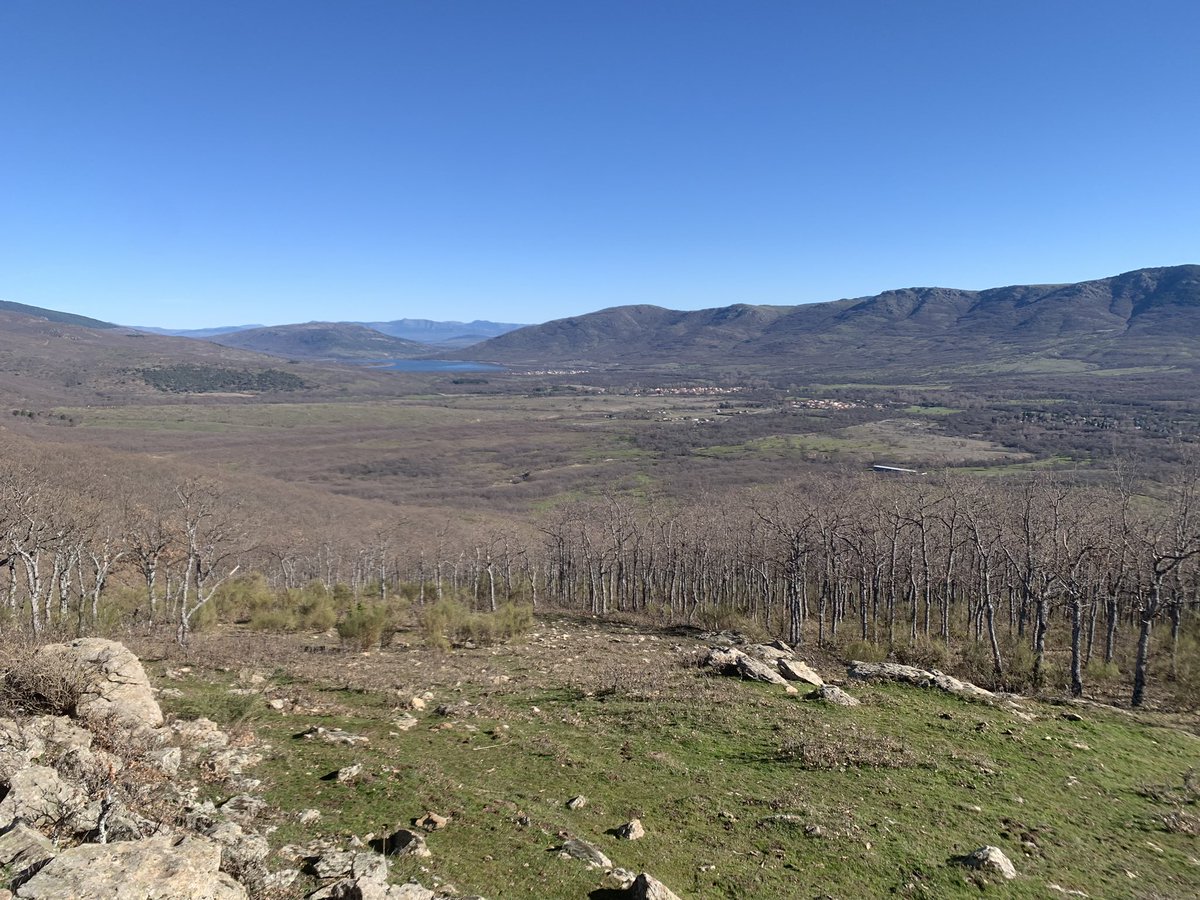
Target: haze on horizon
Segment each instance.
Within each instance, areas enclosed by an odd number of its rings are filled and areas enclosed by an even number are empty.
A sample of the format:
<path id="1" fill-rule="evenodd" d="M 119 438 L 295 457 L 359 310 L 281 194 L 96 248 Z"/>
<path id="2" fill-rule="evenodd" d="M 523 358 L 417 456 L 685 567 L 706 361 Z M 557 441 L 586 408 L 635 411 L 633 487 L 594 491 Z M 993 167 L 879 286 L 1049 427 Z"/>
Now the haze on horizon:
<path id="1" fill-rule="evenodd" d="M 0 5 L 0 298 L 130 324 L 183 328 L 325 320 L 381 321 L 405 318 L 538 322 L 633 302 L 692 309 L 741 303 L 794 305 L 923 284 L 962 288 L 1087 280 L 1143 267 L 1196 262 L 1200 59 L 1193 47 L 1200 7 L 1177 0 L 1154 2 L 848 3 L 834 7 L 767 0 L 749 6 L 708 0 L 568 4 L 538 0 L 511 3 L 269 2 L 166 5 L 139 0 Z"/>

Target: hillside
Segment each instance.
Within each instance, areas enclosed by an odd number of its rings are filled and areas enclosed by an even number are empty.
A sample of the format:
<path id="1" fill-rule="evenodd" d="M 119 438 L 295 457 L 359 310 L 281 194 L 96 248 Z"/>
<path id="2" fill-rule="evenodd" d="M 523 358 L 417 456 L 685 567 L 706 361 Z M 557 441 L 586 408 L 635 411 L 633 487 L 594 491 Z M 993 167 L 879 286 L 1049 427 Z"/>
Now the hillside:
<path id="1" fill-rule="evenodd" d="M 160 404 L 182 393 L 255 395 L 282 391 L 288 399 L 311 398 L 327 391 L 342 392 L 349 387 L 362 396 L 394 393 L 397 382 L 394 373 L 377 373 L 360 367 L 322 366 L 315 363 L 294 364 L 266 354 L 191 339 L 152 334 L 83 317 L 15 304 L 0 306 L 0 391 L 11 410 L 38 410 L 61 404 L 97 406 L 136 403 Z"/>
<path id="2" fill-rule="evenodd" d="M 1195 349 L 1200 338 L 1200 265 L 1141 270 L 1079 284 L 1014 286 L 975 291 L 938 288 L 905 288 L 870 297 L 788 307 L 739 305 L 686 313 L 648 305 L 619 307 L 521 329 L 454 355 L 505 364 L 654 366 L 679 364 L 734 365 L 820 371 L 927 371 L 935 367 L 963 371 L 1071 371 L 1132 366 L 1192 366 L 1200 362 Z"/>
<path id="3" fill-rule="evenodd" d="M 250 329 L 213 336 L 210 340 L 221 345 L 295 359 L 326 360 L 362 360 L 408 358 L 427 355 L 430 348 L 415 341 L 389 336 L 362 325 L 346 323 L 313 322 L 309 323 Z"/>
<path id="4" fill-rule="evenodd" d="M 95 329 L 112 329 L 120 327 L 114 324 L 80 315 L 52 310 L 9 301 L 0 301 L 0 312 L 7 312 L 36 319 L 40 319 L 50 323 L 73 325 Z"/>

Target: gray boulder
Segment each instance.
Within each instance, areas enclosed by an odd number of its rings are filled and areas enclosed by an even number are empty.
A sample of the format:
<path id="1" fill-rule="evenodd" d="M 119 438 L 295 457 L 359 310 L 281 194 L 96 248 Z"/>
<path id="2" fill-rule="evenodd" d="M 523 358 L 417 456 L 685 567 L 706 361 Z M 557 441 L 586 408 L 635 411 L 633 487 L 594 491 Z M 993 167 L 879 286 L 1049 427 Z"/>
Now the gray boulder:
<path id="1" fill-rule="evenodd" d="M 78 716 L 95 721 L 113 717 L 127 725 L 157 728 L 163 724 L 163 716 L 141 663 L 135 655 L 120 643 L 100 638 L 81 638 L 66 644 L 50 644 L 40 648 L 37 654 L 64 666 L 81 668 L 87 675 L 87 685 L 77 703 L 75 711 Z"/>
<path id="2" fill-rule="evenodd" d="M 786 684 L 785 679 L 774 669 L 774 662 L 770 665 L 752 657 L 735 648 L 712 648 L 704 660 L 705 665 L 723 675 L 739 676 L 745 679 L 780 685 Z"/>
<path id="3" fill-rule="evenodd" d="M 246 890 L 229 876 L 219 871 L 221 851 L 217 844 L 197 836 L 177 837 L 157 836 L 138 841 L 79 845 L 60 854 L 17 890 L 16 896 L 28 900 L 247 900 Z"/>
<path id="4" fill-rule="evenodd" d="M 913 666 L 887 662 L 879 663 L 871 663 L 859 661 L 851 661 L 848 672 L 850 677 L 862 680 L 872 680 L 895 681 L 912 684 L 918 686 L 929 686 L 933 681 L 933 673 Z"/>
<path id="5" fill-rule="evenodd" d="M 824 682 L 820 675 L 802 661 L 793 659 L 781 658 L 776 663 L 778 671 L 786 680 L 803 682 L 818 687 L 824 686 Z"/>
<path id="6" fill-rule="evenodd" d="M 804 699 L 822 701 L 841 706 L 852 707 L 862 705 L 860 701 L 835 685 L 825 685 L 809 694 Z"/>
<path id="7" fill-rule="evenodd" d="M 981 701 L 992 701 L 996 699 L 995 694 L 972 683 L 961 680 L 939 672 L 933 672 L 933 684 L 940 689 L 950 693 Z"/>

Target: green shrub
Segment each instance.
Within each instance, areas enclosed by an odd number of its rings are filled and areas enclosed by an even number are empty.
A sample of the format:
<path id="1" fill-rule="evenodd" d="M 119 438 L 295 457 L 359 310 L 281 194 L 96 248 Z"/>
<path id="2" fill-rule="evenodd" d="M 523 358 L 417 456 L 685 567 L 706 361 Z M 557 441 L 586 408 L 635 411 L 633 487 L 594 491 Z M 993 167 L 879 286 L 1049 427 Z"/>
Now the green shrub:
<path id="1" fill-rule="evenodd" d="M 388 610 L 383 605 L 377 604 L 366 605 L 360 603 L 349 611 L 336 625 L 339 637 L 344 644 L 362 650 L 370 649 L 381 645 L 388 618 Z"/>
<path id="2" fill-rule="evenodd" d="M 337 622 L 337 614 L 330 599 L 324 596 L 307 598 L 300 603 L 297 610 L 297 625 L 300 630 L 311 632 L 324 632 L 335 626 Z"/>
<path id="3" fill-rule="evenodd" d="M 297 621 L 293 615 L 283 608 L 258 610 L 251 617 L 248 624 L 251 629 L 257 631 L 288 632 L 296 629 Z"/>
<path id="4" fill-rule="evenodd" d="M 444 599 L 422 609 L 419 623 L 425 644 L 431 648 L 447 650 L 454 644 L 470 641 L 478 645 L 487 645 L 514 637 L 529 630 L 533 623 L 533 609 L 531 605 L 519 603 L 505 603 L 499 606 L 495 613 L 473 613 L 462 603 L 456 600 Z"/>

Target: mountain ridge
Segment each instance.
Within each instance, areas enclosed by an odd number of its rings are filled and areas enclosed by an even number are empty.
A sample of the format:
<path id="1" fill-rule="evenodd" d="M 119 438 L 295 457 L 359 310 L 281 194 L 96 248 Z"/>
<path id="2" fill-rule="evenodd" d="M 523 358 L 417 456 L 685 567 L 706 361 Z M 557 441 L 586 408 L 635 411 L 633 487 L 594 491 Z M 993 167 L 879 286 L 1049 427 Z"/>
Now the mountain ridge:
<path id="1" fill-rule="evenodd" d="M 871 296 L 792 306 L 754 306 L 743 304 L 692 311 L 677 311 L 651 305 L 618 306 L 517 330 L 451 355 L 510 365 L 627 365 L 650 359 L 682 364 L 761 365 L 838 370 L 928 365 L 934 354 L 942 364 L 964 366 L 1005 359 L 1072 360 L 1089 365 L 1200 364 L 1200 265 L 1186 265 L 1136 270 L 1102 279 L 1068 284 L 1016 285 L 978 290 L 926 287 L 895 289 Z"/>

